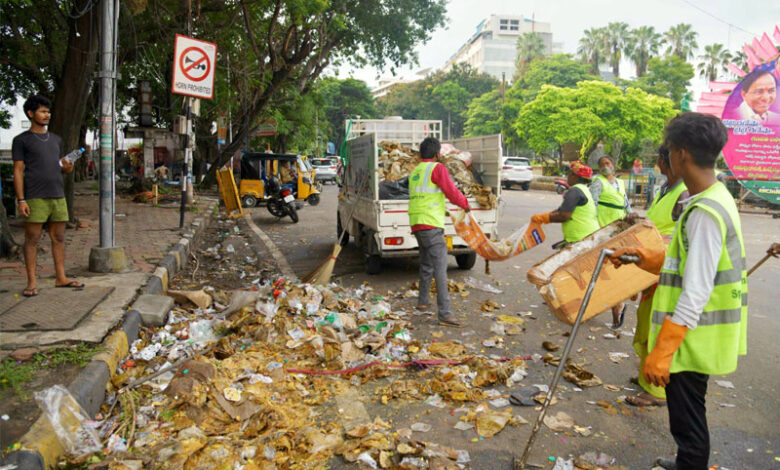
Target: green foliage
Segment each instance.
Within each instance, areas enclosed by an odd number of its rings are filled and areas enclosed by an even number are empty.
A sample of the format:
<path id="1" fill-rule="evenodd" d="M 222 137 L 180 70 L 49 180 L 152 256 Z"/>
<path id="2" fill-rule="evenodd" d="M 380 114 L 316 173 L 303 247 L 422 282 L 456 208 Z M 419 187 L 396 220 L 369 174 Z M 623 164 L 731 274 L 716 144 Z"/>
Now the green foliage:
<path id="1" fill-rule="evenodd" d="M 538 152 L 542 152 L 570 141 L 580 145 L 582 155 L 587 155 L 600 142 L 611 143 L 620 140 L 627 146 L 650 138 L 655 142 L 660 141 L 665 122 L 675 114 L 675 106 L 670 100 L 654 96 L 635 88 L 628 88 L 625 92 L 611 83 L 596 81 L 584 81 L 577 84 L 577 88 L 563 88 L 545 85 L 534 101 L 523 106 L 514 125 L 518 134 L 528 142 L 529 146 Z"/>
<path id="2" fill-rule="evenodd" d="M 609 63 L 612 68 L 613 73 L 616 78 L 620 76 L 619 67 L 623 53 L 627 48 L 630 37 L 629 27 L 627 23 L 623 22 L 610 22 L 605 30 L 605 35 L 606 49 L 609 59 Z"/>
<path id="3" fill-rule="evenodd" d="M 467 119 L 465 123 L 465 136 L 468 137 L 484 135 L 490 135 L 502 132 L 504 129 L 504 120 L 502 114 L 502 99 L 500 90 L 492 90 L 472 100 L 468 107 L 467 115 Z"/>
<path id="4" fill-rule="evenodd" d="M 399 115 L 406 119 L 442 119 L 445 129 L 451 127 L 452 137 L 462 137 L 467 116 L 468 103 L 473 99 L 499 87 L 499 82 L 488 74 L 478 72 L 467 64 L 457 64 L 447 72 L 438 71 L 422 80 L 396 86 L 388 94 L 377 101 L 377 106 L 382 116 Z M 449 137 L 445 131 L 444 138 Z"/>
<path id="5" fill-rule="evenodd" d="M 700 76 L 710 81 L 716 81 L 721 73 L 728 71 L 727 65 L 732 60 L 730 53 L 722 44 L 716 43 L 704 46 L 704 53 L 699 56 L 700 61 L 697 66 Z"/>
<path id="6" fill-rule="evenodd" d="M 377 110 L 370 90 L 364 81 L 351 78 L 341 79 L 326 77 L 318 81 L 315 89 L 320 101 L 319 107 L 320 111 L 320 117 L 319 122 L 320 132 L 326 136 L 328 140 L 334 142 L 338 149 L 345 132 L 344 122 L 351 117 L 359 116 L 364 119 L 369 119 L 377 117 Z"/>
<path id="7" fill-rule="evenodd" d="M 626 47 L 626 52 L 630 59 L 634 62 L 636 69 L 636 76 L 641 77 L 646 73 L 649 60 L 653 57 L 657 56 L 661 45 L 661 34 L 656 32 L 653 26 L 642 26 L 632 30 L 628 39 Z"/>
<path id="8" fill-rule="evenodd" d="M 696 40 L 698 33 L 693 30 L 690 24 L 681 23 L 671 27 L 664 34 L 664 40 L 667 45 L 666 52 L 667 55 L 673 55 L 684 61 L 693 56 L 698 45 Z"/>
<path id="9" fill-rule="evenodd" d="M 585 30 L 582 38 L 580 38 L 577 52 L 583 62 L 590 64 L 590 73 L 594 75 L 599 75 L 599 67 L 601 63 L 606 55 L 606 32 L 604 28 L 590 28 Z"/>
<path id="10" fill-rule="evenodd" d="M 523 75 L 530 63 L 536 59 L 544 57 L 546 49 L 543 39 L 538 35 L 532 32 L 527 32 L 519 36 L 516 43 L 517 49 L 517 54 L 515 62 L 515 80 Z"/>
<path id="11" fill-rule="evenodd" d="M 634 81 L 625 81 L 623 83 L 640 88 L 646 92 L 671 99 L 675 103 L 679 103 L 685 93 L 687 88 L 690 84 L 690 80 L 694 75 L 694 70 L 692 65 L 675 55 L 671 55 L 662 59 L 657 57 L 650 60 L 648 66 L 648 73 Z"/>
<path id="12" fill-rule="evenodd" d="M 10 389 L 15 394 L 19 395 L 24 393 L 24 386 L 33 379 L 35 369 L 33 365 L 29 364 L 20 364 L 11 358 L 7 358 L 0 363 L 0 390 Z"/>

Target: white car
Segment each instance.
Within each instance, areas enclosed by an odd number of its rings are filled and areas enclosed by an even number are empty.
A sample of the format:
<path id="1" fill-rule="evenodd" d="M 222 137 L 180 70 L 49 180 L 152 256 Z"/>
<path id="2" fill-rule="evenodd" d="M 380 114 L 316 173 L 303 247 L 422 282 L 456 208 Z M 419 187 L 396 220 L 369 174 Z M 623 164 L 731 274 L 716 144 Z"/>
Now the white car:
<path id="1" fill-rule="evenodd" d="M 510 189 L 513 184 L 519 184 L 523 190 L 528 190 L 533 179 L 533 173 L 529 159 L 522 157 L 504 157 L 501 174 L 501 182 L 504 189 Z"/>
<path id="2" fill-rule="evenodd" d="M 337 183 L 337 174 L 338 160 L 334 157 L 318 157 L 316 158 L 311 158 L 310 161 L 315 171 L 315 179 L 319 182 L 330 182 Z"/>

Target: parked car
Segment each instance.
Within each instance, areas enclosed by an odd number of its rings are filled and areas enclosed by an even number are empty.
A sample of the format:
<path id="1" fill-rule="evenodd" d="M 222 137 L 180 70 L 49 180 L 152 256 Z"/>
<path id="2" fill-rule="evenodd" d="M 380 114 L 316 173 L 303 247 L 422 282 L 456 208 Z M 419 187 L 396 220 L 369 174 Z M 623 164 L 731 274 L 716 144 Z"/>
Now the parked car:
<path id="1" fill-rule="evenodd" d="M 501 182 L 504 189 L 510 189 L 512 185 L 519 184 L 523 190 L 528 190 L 533 179 L 533 173 L 529 159 L 521 157 L 504 157 L 503 162 L 501 176 Z"/>
<path id="2" fill-rule="evenodd" d="M 311 158 L 310 161 L 315 171 L 315 178 L 317 182 L 328 182 L 337 183 L 337 175 L 338 159 L 335 157 L 317 157 L 315 158 Z"/>

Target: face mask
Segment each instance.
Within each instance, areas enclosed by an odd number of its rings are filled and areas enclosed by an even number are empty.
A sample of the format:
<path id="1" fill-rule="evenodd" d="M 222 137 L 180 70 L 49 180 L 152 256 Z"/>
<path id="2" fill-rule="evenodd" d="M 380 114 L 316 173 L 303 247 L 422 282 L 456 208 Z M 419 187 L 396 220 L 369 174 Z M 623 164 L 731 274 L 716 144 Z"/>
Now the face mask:
<path id="1" fill-rule="evenodd" d="M 614 169 L 611 167 L 604 167 L 600 169 L 600 173 L 605 176 L 608 176 L 614 173 Z"/>

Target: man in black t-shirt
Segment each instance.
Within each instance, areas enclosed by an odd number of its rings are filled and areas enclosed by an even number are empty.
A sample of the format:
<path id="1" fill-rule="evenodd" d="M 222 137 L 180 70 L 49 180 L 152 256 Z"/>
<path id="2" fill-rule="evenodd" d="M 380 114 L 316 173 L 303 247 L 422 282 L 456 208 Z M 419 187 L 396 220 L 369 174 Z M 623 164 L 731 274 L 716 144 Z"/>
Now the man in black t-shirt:
<path id="1" fill-rule="evenodd" d="M 65 224 L 69 220 L 62 173 L 73 172 L 73 163 L 65 159 L 60 137 L 51 133 L 47 129 L 51 115 L 51 102 L 43 96 L 35 95 L 25 101 L 23 108 L 31 123 L 30 129 L 14 138 L 12 144 L 12 155 L 14 163 L 14 186 L 18 202 L 18 213 L 25 218 L 25 237 L 24 252 L 28 282 L 23 294 L 26 298 L 38 295 L 36 274 L 38 246 L 42 232 L 43 224 L 47 222 L 52 245 L 52 254 L 55 268 L 55 287 L 84 288 L 84 283 L 69 279 L 65 274 L 64 261 L 65 254 L 64 239 Z"/>

